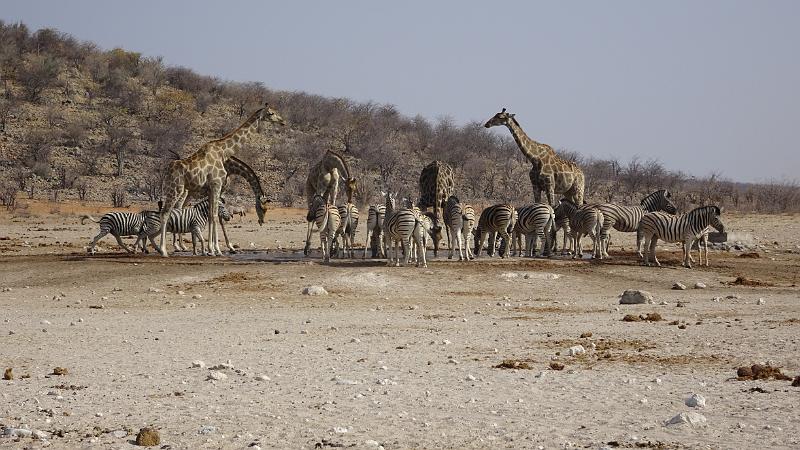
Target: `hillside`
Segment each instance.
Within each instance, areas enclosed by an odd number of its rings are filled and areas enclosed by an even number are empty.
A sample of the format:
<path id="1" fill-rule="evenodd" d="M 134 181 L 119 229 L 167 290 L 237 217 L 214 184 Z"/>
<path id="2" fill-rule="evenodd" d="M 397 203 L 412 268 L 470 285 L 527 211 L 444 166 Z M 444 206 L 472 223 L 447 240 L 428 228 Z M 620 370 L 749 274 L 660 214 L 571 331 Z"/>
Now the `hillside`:
<path id="1" fill-rule="evenodd" d="M 100 200 L 119 206 L 135 202 L 154 203 L 161 195 L 162 171 L 175 152 L 185 157 L 204 143 L 233 129 L 264 101 L 269 101 L 290 124 L 282 129 L 270 128 L 248 143 L 240 156 L 258 172 L 268 196 L 284 205 L 305 206 L 302 194 L 308 165 L 315 163 L 327 148 L 343 151 L 362 185 L 360 204 L 376 202 L 385 178 L 390 188 L 415 197 L 420 168 L 436 158 L 450 163 L 456 169 L 458 194 L 477 203 L 531 202 L 528 166 L 505 129 L 492 134 L 479 123 L 456 125 L 445 119 L 434 124 L 421 117 L 404 117 L 391 105 L 355 102 L 342 98 L 327 98 L 304 93 L 272 90 L 259 83 L 233 83 L 198 74 L 187 68 L 166 66 L 161 59 L 122 49 L 105 50 L 49 28 L 31 32 L 24 24 L 0 24 L 0 189 L 3 205 L 13 206 L 16 198 Z M 800 190 L 793 184 L 750 185 L 723 181 L 714 176 L 700 180 L 664 169 L 657 160 L 610 161 L 592 159 L 566 151 L 561 154 L 576 159 L 587 175 L 587 199 L 636 203 L 645 193 L 662 187 L 672 190 L 680 207 L 712 202 L 736 209 L 774 212 L 799 210 Z M 235 181 L 228 191 L 229 200 L 246 206 L 251 200 L 242 181 Z"/>

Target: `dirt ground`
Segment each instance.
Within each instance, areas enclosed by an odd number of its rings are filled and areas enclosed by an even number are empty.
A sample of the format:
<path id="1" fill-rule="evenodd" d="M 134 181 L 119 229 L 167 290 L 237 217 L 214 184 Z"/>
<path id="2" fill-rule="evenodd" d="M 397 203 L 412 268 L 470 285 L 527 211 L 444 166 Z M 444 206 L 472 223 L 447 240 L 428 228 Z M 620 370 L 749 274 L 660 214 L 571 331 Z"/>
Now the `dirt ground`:
<path id="1" fill-rule="evenodd" d="M 259 227 L 254 215 L 235 219 L 227 228 L 243 252 L 222 257 L 127 255 L 109 235 L 95 256 L 87 256 L 84 247 L 97 232 L 97 224 L 80 225 L 78 214 L 106 211 L 103 205 L 29 203 L 29 208 L 0 215 L 0 370 L 12 368 L 13 380 L 0 381 L 0 427 L 45 431 L 46 440 L 0 436 L 0 448 L 134 448 L 135 433 L 145 425 L 159 429 L 162 448 L 533 448 L 797 448 L 800 444 L 800 388 L 785 380 L 737 381 L 737 367 L 769 363 L 793 378 L 800 374 L 799 229 L 797 216 L 728 215 L 724 219 L 728 229 L 752 235 L 758 257 L 742 257 L 742 251 L 712 251 L 710 268 L 681 269 L 679 248 L 671 244 L 658 248 L 663 268 L 640 267 L 632 252 L 632 237 L 615 235 L 611 261 L 482 257 L 472 264 L 431 258 L 428 269 L 386 267 L 383 260 L 335 260 L 328 266 L 301 254 L 305 228 L 302 210 L 269 210 L 266 225 Z M 655 304 L 619 305 L 619 296 L 625 289 L 643 289 L 653 293 Z M 708 419 L 701 425 L 664 425 L 671 417 L 693 410 Z M 658 313 L 664 320 L 623 322 L 623 316 Z M 705 396 L 706 407 L 692 409 L 683 402 L 694 393 Z M 329 295 L 302 296 L 304 286 L 323 285 Z M 587 351 L 569 357 L 568 348 L 579 345 Z M 55 367 L 67 368 L 67 375 L 52 375 Z M 676 281 L 688 285 L 686 290 L 670 289 Z M 495 368 L 505 361 L 512 369 Z"/>

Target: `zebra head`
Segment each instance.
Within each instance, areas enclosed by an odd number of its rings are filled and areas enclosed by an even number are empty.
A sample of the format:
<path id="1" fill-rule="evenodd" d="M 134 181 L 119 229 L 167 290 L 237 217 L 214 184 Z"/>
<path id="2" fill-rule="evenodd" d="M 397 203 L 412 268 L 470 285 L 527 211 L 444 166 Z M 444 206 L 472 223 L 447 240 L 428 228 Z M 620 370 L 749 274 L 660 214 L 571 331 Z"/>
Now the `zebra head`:
<path id="1" fill-rule="evenodd" d="M 720 218 L 721 214 L 721 209 L 717 206 L 710 206 L 709 209 L 710 221 L 710 225 L 720 232 L 720 233 L 724 233 L 725 227 Z"/>
<path id="2" fill-rule="evenodd" d="M 455 205 L 461 202 L 460 201 L 456 196 L 453 195 L 449 196 L 446 202 L 446 206 Z"/>
<path id="3" fill-rule="evenodd" d="M 506 108 L 502 108 L 501 112 L 499 112 L 486 122 L 484 126 L 488 128 L 495 126 L 508 125 L 510 124 L 514 117 L 514 114 L 506 113 Z"/>
<path id="4" fill-rule="evenodd" d="M 648 212 L 663 211 L 672 214 L 676 214 L 677 210 L 674 204 L 670 201 L 671 195 L 669 191 L 663 189 L 654 192 L 646 196 L 640 203 L 643 209 Z"/>

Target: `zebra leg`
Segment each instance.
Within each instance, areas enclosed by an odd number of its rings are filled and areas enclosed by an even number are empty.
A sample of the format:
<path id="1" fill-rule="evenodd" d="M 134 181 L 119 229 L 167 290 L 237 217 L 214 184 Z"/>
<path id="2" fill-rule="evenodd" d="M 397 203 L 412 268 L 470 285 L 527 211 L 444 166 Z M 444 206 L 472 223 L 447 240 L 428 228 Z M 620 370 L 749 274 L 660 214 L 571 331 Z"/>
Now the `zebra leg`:
<path id="1" fill-rule="evenodd" d="M 708 233 L 703 236 L 702 242 L 703 240 L 703 246 L 705 254 L 705 266 L 708 267 L 709 265 L 709 256 L 708 237 Z M 701 267 L 703 265 L 702 260 L 702 252 L 700 255 L 700 263 Z"/>
<path id="2" fill-rule="evenodd" d="M 131 249 L 128 245 L 124 243 L 119 235 L 112 233 L 112 234 L 116 239 L 119 245 L 129 253 L 135 253 L 135 249 Z"/>
<path id="3" fill-rule="evenodd" d="M 370 246 L 370 231 L 371 231 L 368 226 L 367 228 L 366 235 L 366 241 L 364 249 L 364 251 L 362 259 L 366 259 L 367 251 Z"/>
<path id="4" fill-rule="evenodd" d="M 304 255 L 307 256 L 309 252 L 311 244 L 310 241 L 312 232 L 313 224 L 313 220 L 307 223 L 307 237 L 305 242 L 304 251 Z"/>
<path id="5" fill-rule="evenodd" d="M 691 269 L 690 254 L 692 244 L 694 239 L 689 237 L 684 240 L 682 247 L 683 247 L 683 266 L 687 268 Z"/>
<path id="6" fill-rule="evenodd" d="M 101 229 L 101 232 L 90 242 L 88 250 L 90 254 L 94 255 L 96 253 L 96 249 L 95 248 L 98 241 L 107 234 L 108 234 L 108 230 Z"/>
<path id="7" fill-rule="evenodd" d="M 648 255 L 651 256 L 656 265 L 656 266 L 660 267 L 661 265 L 657 258 L 656 253 L 656 247 L 658 238 L 656 236 L 652 236 L 650 240 L 649 250 Z"/>
<path id="8" fill-rule="evenodd" d="M 464 253 L 464 249 L 462 243 L 462 229 L 458 228 L 450 231 L 451 242 L 449 245 L 451 253 L 452 255 L 454 245 L 457 245 L 459 256 L 459 261 L 464 261 L 465 256 Z"/>
<path id="9" fill-rule="evenodd" d="M 415 234 L 414 239 L 419 249 L 416 260 L 416 266 L 419 267 L 420 265 L 420 258 L 422 261 L 422 267 L 427 268 L 426 254 L 426 250 L 425 233 L 420 226 L 418 230 Z"/>
<path id="10" fill-rule="evenodd" d="M 504 228 L 499 232 L 499 236 L 503 239 L 508 243 L 505 248 L 503 252 L 499 255 L 502 258 L 508 258 L 511 256 L 510 253 L 510 242 L 511 236 L 510 236 L 505 228 Z"/>
<path id="11" fill-rule="evenodd" d="M 637 255 L 640 259 L 644 259 L 642 246 L 643 242 L 643 232 L 638 229 L 637 230 L 636 247 L 637 251 Z M 648 242 L 644 242 L 644 246 L 646 247 Z"/>

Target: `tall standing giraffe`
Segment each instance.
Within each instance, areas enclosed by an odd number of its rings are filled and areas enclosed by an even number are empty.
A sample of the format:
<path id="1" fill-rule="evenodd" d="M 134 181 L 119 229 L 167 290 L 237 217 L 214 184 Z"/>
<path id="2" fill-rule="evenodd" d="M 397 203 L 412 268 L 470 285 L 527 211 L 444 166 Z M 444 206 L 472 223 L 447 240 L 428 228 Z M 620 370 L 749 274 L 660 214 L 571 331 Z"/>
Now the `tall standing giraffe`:
<path id="1" fill-rule="evenodd" d="M 207 191 L 210 209 L 210 217 L 217 217 L 218 213 L 220 193 L 228 175 L 223 164 L 235 154 L 249 137 L 258 131 L 264 121 L 283 125 L 287 123 L 266 103 L 265 106 L 252 114 L 236 129 L 222 138 L 208 142 L 190 156 L 170 163 L 167 174 L 164 205 L 161 211 L 161 232 L 160 253 L 165 257 L 167 256 L 166 243 L 166 219 L 179 200 L 185 199 L 187 193 Z M 216 220 L 209 222 L 209 246 L 211 255 L 221 255 L 217 233 Z"/>
<path id="2" fill-rule="evenodd" d="M 455 187 L 454 171 L 447 163 L 437 160 L 427 165 L 422 171 L 419 180 L 419 188 L 420 196 L 417 206 L 424 210 L 429 207 L 433 207 L 435 222 L 433 226 L 434 257 L 438 255 L 438 250 L 442 236 L 442 228 L 444 228 L 448 237 L 447 241 L 450 242 L 449 231 L 444 225 L 444 220 L 443 216 L 447 200 L 451 195 L 454 195 Z"/>
<path id="3" fill-rule="evenodd" d="M 533 186 L 534 202 L 540 202 L 541 192 L 546 191 L 548 203 L 553 207 L 555 194 L 561 194 L 577 205 L 582 205 L 584 201 L 584 174 L 576 163 L 560 158 L 550 146 L 535 141 L 527 136 L 515 118 L 503 108 L 501 112 L 497 113 L 485 124 L 486 128 L 503 125 L 508 127 L 520 150 L 533 166 L 529 175 Z"/>

